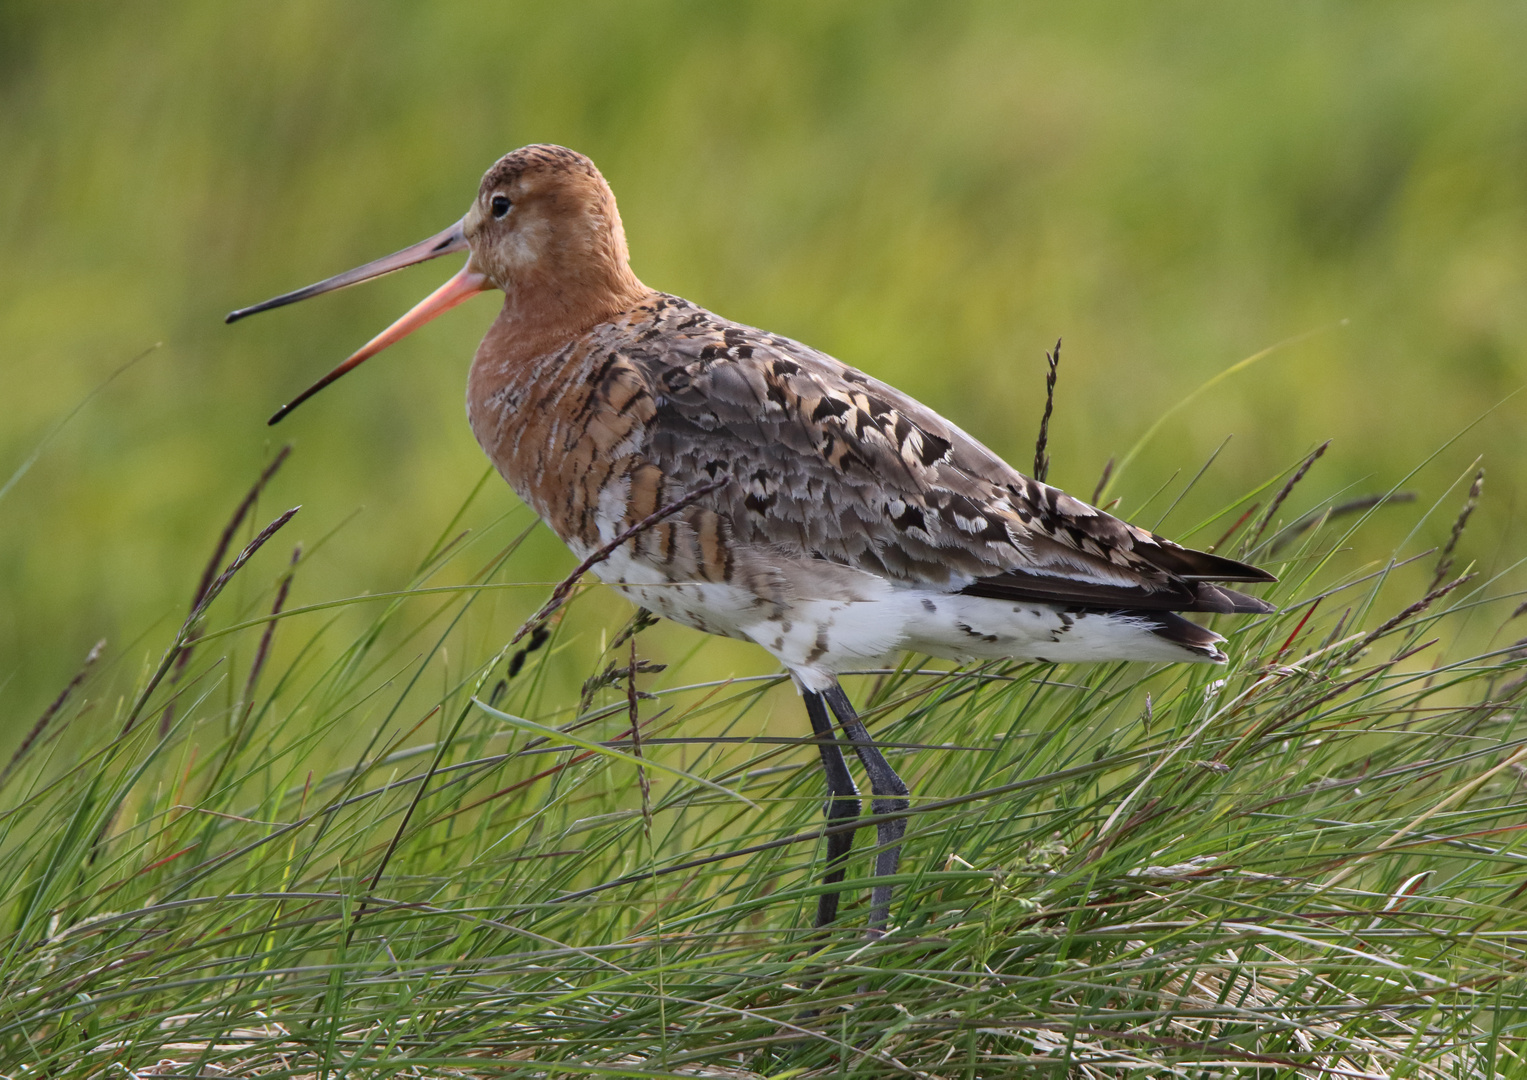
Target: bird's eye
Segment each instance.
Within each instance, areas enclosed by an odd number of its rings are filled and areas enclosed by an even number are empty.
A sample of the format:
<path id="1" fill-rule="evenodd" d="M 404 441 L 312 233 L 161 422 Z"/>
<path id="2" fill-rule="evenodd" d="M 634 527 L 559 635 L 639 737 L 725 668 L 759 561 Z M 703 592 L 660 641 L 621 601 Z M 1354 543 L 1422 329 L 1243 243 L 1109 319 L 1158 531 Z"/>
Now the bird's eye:
<path id="1" fill-rule="evenodd" d="M 501 219 L 510 211 L 512 204 L 508 196 L 501 194 L 495 194 L 490 201 L 490 207 L 494 217 L 497 219 Z"/>

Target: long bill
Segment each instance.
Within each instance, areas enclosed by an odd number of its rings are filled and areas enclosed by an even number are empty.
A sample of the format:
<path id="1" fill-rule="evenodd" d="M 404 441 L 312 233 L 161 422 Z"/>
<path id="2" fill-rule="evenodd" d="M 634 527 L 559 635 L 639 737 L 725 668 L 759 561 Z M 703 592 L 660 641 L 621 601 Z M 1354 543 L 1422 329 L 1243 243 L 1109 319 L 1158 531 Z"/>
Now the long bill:
<path id="1" fill-rule="evenodd" d="M 472 270 L 470 263 L 394 323 L 272 416 L 267 423 L 276 424 L 303 402 L 363 362 L 433 319 L 473 296 L 492 287 L 485 275 Z M 250 315 L 346 287 L 387 274 L 411 265 L 469 248 L 461 221 L 448 229 L 419 243 L 334 277 L 229 314 L 224 321 L 231 323 Z"/>

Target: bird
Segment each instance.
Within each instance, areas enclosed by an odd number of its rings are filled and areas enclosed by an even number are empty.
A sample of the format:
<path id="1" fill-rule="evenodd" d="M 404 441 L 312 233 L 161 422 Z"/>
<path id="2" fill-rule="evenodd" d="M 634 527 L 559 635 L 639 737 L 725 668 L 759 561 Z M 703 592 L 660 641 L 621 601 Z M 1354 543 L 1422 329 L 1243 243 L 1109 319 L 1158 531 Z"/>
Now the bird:
<path id="1" fill-rule="evenodd" d="M 1185 617 L 1187 613 L 1271 614 L 1274 605 L 1224 585 L 1276 581 L 1267 570 L 1171 542 L 1019 472 L 967 433 L 903 392 L 806 344 L 735 322 L 642 283 L 633 269 L 613 190 L 588 156 L 558 145 L 535 144 L 509 152 L 488 169 L 465 216 L 433 237 L 360 267 L 228 315 L 227 322 L 365 281 L 438 256 L 467 252 L 466 264 L 443 285 L 269 419 L 273 425 L 328 384 L 437 316 L 481 292 L 500 291 L 504 305 L 477 350 L 468 377 L 467 416 L 476 439 L 511 488 L 581 560 L 695 492 L 701 496 L 619 544 L 592 572 L 638 605 L 698 631 L 756 642 L 784 667 L 803 700 L 826 777 L 826 850 L 815 927 L 832 924 L 862 802 L 843 750 L 852 749 L 868 778 L 877 833 L 867 934 L 886 932 L 910 792 L 875 744 L 838 680 L 841 672 L 893 662 L 905 650 L 955 660 L 1225 662 L 1221 636 Z"/>

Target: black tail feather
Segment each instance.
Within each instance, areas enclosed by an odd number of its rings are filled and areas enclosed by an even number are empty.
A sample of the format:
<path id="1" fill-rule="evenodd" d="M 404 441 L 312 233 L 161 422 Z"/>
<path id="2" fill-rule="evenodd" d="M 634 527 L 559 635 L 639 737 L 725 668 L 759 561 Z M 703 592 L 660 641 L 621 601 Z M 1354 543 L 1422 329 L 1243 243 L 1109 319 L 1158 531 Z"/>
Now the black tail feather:
<path id="1" fill-rule="evenodd" d="M 1272 582 L 1278 580 L 1274 575 L 1261 568 L 1210 553 L 1180 547 L 1163 541 L 1160 549 L 1150 551 L 1149 558 L 1153 564 L 1184 580 L 1246 582 Z"/>
<path id="2" fill-rule="evenodd" d="M 1205 582 L 1179 580 L 1154 587 L 1119 585 L 1012 571 L 976 580 L 960 590 L 962 594 L 1007 601 L 1055 603 L 1095 610 L 1164 611 L 1264 614 L 1277 610 L 1274 606 L 1259 599 Z"/>
<path id="3" fill-rule="evenodd" d="M 1229 589 L 1206 583 L 1195 583 L 1195 604 L 1177 610 L 1242 614 L 1270 614 L 1277 610 L 1275 606 L 1263 600 Z"/>
<path id="4" fill-rule="evenodd" d="M 1149 613 L 1135 612 L 1124 612 L 1118 613 L 1145 620 L 1151 631 L 1162 638 L 1185 648 L 1211 656 L 1217 660 L 1224 660 L 1224 655 L 1218 648 L 1218 643 L 1224 639 L 1219 635 L 1172 612 L 1154 611 Z"/>

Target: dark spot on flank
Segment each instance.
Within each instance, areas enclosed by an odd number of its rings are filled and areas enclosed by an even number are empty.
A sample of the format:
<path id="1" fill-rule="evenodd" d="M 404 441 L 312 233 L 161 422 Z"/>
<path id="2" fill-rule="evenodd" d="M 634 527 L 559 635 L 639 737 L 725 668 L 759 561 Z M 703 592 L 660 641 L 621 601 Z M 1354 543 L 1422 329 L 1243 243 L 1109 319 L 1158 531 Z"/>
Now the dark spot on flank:
<path id="1" fill-rule="evenodd" d="M 820 627 L 817 633 L 813 649 L 807 655 L 805 662 L 809 664 L 815 662 L 828 651 L 828 644 L 825 627 Z"/>
<path id="2" fill-rule="evenodd" d="M 974 630 L 972 627 L 965 623 L 959 622 L 956 628 L 968 636 L 987 643 L 996 643 L 998 639 L 997 635 L 991 634 L 983 634 Z"/>
<path id="3" fill-rule="evenodd" d="M 726 470 L 727 464 L 725 461 L 717 460 L 710 460 L 705 463 L 704 468 L 713 480 L 721 471 Z"/>
<path id="4" fill-rule="evenodd" d="M 892 519 L 893 523 L 900 529 L 905 530 L 912 528 L 923 528 L 926 532 L 926 524 L 924 516 L 920 509 L 912 505 L 907 505 L 901 514 Z"/>
<path id="5" fill-rule="evenodd" d="M 789 403 L 782 387 L 773 382 L 766 383 L 766 394 L 769 400 L 772 401 L 784 409 L 789 407 Z"/>
<path id="6" fill-rule="evenodd" d="M 1005 524 L 1000 519 L 989 516 L 987 526 L 979 532 L 978 538 L 990 542 L 1004 542 L 1011 540 Z"/>
<path id="7" fill-rule="evenodd" d="M 853 407 L 851 403 L 832 397 L 823 397 L 813 412 L 811 418 L 815 422 L 819 422 L 830 416 L 840 416 Z"/>
<path id="8" fill-rule="evenodd" d="M 936 435 L 923 431 L 922 436 L 922 446 L 918 457 L 925 466 L 930 466 L 943 458 L 951 448 L 951 442 Z"/>
<path id="9" fill-rule="evenodd" d="M 956 517 L 962 518 L 968 521 L 985 518 L 984 512 L 970 499 L 963 495 L 956 493 L 951 493 L 948 499 L 940 509 L 940 514 L 951 524 L 956 524 Z"/>
<path id="10" fill-rule="evenodd" d="M 865 471 L 868 475 L 874 476 L 875 472 L 864 457 L 846 445 L 839 459 L 839 471 L 847 472 L 850 465 L 856 465 Z"/>
<path id="11" fill-rule="evenodd" d="M 703 361 L 713 360 L 722 350 L 714 345 L 707 345 L 702 348 L 698 358 Z"/>
<path id="12" fill-rule="evenodd" d="M 771 494 L 763 496 L 751 493 L 744 498 L 744 504 L 746 508 L 761 515 L 765 514 L 774 504 L 777 496 Z"/>
<path id="13" fill-rule="evenodd" d="M 836 458 L 829 458 L 839 471 L 845 473 L 853 466 L 857 466 L 872 477 L 875 475 L 875 470 L 869 468 L 869 461 L 864 460 L 864 455 L 854 449 L 851 443 L 843 443 L 843 449 L 839 450 Z"/>
<path id="14" fill-rule="evenodd" d="M 925 611 L 932 613 L 937 613 L 937 606 L 930 600 L 925 598 L 920 602 Z"/>
<path id="15" fill-rule="evenodd" d="M 749 345 L 744 345 L 735 348 L 735 355 L 740 359 L 750 359 L 753 354 L 753 348 Z"/>
<path id="16" fill-rule="evenodd" d="M 771 367 L 774 375 L 781 377 L 787 377 L 797 374 L 800 369 L 799 365 L 789 359 L 777 358 L 772 361 Z M 749 356 L 752 351 L 749 347 Z"/>
<path id="17" fill-rule="evenodd" d="M 739 345 L 747 339 L 744 331 L 737 327 L 726 327 L 723 332 L 723 339 L 727 347 L 733 347 Z"/>

